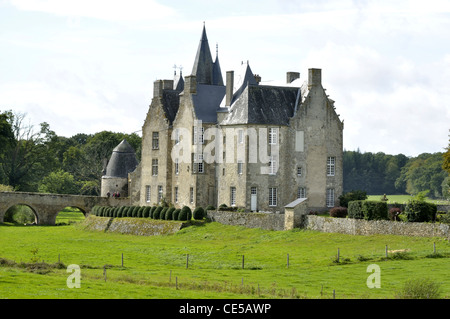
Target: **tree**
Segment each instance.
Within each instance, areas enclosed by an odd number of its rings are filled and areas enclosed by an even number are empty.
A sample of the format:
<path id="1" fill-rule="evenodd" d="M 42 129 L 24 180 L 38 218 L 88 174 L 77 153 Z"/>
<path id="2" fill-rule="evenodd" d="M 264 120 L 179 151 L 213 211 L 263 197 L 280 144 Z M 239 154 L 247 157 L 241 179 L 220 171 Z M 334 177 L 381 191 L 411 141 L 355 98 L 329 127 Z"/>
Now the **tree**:
<path id="1" fill-rule="evenodd" d="M 65 172 L 61 170 L 58 171 L 50 173 L 48 176 L 44 177 L 40 183 L 38 188 L 39 192 L 47 193 L 66 194 L 80 194 L 80 185 L 75 180 L 73 176 L 69 173 Z"/>

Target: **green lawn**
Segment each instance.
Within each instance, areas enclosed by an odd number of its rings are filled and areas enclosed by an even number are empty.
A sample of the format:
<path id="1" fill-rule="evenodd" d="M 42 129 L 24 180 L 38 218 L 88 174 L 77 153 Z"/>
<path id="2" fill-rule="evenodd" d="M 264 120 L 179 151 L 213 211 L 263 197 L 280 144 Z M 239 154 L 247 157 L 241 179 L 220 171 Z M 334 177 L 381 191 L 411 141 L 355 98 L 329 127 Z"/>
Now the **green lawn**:
<path id="1" fill-rule="evenodd" d="M 413 199 L 413 196 L 409 195 L 386 195 L 387 200 L 388 198 L 388 203 L 398 203 L 402 204 L 404 203 L 406 204 L 409 200 Z M 427 198 L 426 201 L 437 204 L 444 205 L 450 205 L 450 201 L 446 200 L 440 200 Z M 368 195 L 368 200 L 379 201 L 383 196 L 384 195 Z"/>
<path id="2" fill-rule="evenodd" d="M 299 230 L 291 231 L 269 231 L 210 223 L 188 227 L 173 235 L 155 236 L 149 237 L 87 231 L 79 224 L 60 226 L 14 226 L 0 225 L 0 298 L 217 298 L 331 298 L 334 289 L 337 298 L 393 298 L 407 280 L 428 277 L 441 285 L 441 297 L 450 298 L 450 280 L 448 276 L 450 252 L 450 244 L 446 239 L 396 236 L 356 236 Z M 81 288 L 68 289 L 66 282 L 67 278 L 66 266 L 77 263 L 81 268 Z M 371 264 L 378 264 L 381 270 L 381 288 L 368 288 L 366 283 L 369 275 L 366 268 Z M 385 259 L 385 244 L 391 250 L 408 249 L 407 259 L 391 258 L 399 255 L 391 254 Z M 46 267 L 59 260 L 63 264 L 61 269 Z M 433 252 L 434 242 L 440 258 L 430 258 Z M 340 252 L 340 263 L 335 262 L 338 247 Z M 103 274 L 106 264 L 106 282 Z M 188 265 L 186 269 L 187 254 L 189 254 Z M 244 254 L 244 270 L 241 262 Z M 289 268 L 286 260 L 289 253 Z M 122 253 L 124 264 L 122 268 Z"/>

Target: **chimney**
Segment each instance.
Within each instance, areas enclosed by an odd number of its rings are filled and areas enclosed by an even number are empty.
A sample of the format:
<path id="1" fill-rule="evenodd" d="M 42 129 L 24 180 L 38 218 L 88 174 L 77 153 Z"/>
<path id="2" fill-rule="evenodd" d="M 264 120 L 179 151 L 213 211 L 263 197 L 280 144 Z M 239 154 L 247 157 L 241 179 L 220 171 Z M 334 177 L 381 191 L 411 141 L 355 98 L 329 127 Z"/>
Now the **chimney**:
<path id="1" fill-rule="evenodd" d="M 259 74 L 255 74 L 254 77 L 257 84 L 259 84 L 261 81 L 261 76 Z"/>
<path id="2" fill-rule="evenodd" d="M 169 80 L 165 79 L 167 80 L 163 80 L 163 89 L 166 90 L 173 90 L 173 85 L 174 81 L 173 80 Z"/>
<path id="3" fill-rule="evenodd" d="M 156 80 L 154 83 L 153 96 L 154 98 L 158 98 L 162 97 L 163 89 L 163 81 L 161 80 Z"/>
<path id="4" fill-rule="evenodd" d="M 286 78 L 287 84 L 289 84 L 293 82 L 295 80 L 299 78 L 300 78 L 300 73 L 298 72 L 287 72 Z"/>
<path id="5" fill-rule="evenodd" d="M 185 77 L 185 83 L 184 92 L 187 93 L 196 93 L 197 84 L 197 80 L 195 75 L 190 75 Z"/>
<path id="6" fill-rule="evenodd" d="M 308 81 L 308 86 L 309 88 L 313 86 L 320 85 L 321 85 L 321 69 L 317 69 L 314 68 L 310 69 L 309 68 Z"/>
<path id="7" fill-rule="evenodd" d="M 232 101 L 233 94 L 234 80 L 234 71 L 227 71 L 226 74 L 226 101 L 225 106 L 230 106 Z"/>

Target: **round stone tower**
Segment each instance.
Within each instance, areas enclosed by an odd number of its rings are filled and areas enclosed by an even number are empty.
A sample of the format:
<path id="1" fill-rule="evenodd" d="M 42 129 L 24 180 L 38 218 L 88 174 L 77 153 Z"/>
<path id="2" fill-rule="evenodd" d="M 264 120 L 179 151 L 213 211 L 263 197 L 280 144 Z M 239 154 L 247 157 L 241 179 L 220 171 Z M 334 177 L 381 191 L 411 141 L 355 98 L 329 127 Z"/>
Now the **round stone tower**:
<path id="1" fill-rule="evenodd" d="M 138 161 L 135 154 L 135 151 L 129 143 L 124 139 L 120 144 L 115 147 L 106 168 L 103 173 L 101 184 L 101 196 L 104 197 L 113 196 L 124 197 L 128 197 L 128 174 L 134 171 L 138 165 Z"/>

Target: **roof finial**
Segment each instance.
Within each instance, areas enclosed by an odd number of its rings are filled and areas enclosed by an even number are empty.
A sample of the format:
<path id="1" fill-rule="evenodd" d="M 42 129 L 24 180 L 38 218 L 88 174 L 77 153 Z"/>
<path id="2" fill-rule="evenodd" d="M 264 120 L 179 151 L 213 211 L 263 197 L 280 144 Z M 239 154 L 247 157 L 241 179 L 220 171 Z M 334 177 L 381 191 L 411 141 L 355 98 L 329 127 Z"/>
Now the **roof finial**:
<path id="1" fill-rule="evenodd" d="M 216 56 L 218 56 L 218 43 L 216 43 Z"/>

